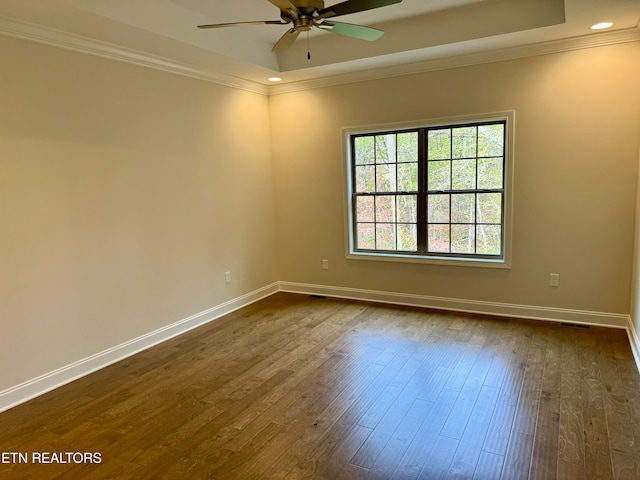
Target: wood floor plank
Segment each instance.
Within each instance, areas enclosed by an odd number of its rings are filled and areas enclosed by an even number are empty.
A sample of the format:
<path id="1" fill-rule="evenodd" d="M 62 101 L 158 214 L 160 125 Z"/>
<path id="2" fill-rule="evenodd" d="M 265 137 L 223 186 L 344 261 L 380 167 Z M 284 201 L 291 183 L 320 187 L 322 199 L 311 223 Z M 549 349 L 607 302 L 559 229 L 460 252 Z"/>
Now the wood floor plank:
<path id="1" fill-rule="evenodd" d="M 459 392 L 452 390 L 445 390 L 443 389 L 438 396 L 430 409 L 404 454 L 391 478 L 395 480 L 418 479 L 428 457 L 437 443 L 442 428 L 452 409 Z M 450 443 L 444 442 L 448 445 L 453 445 Z M 455 443 L 457 447 L 457 440 Z"/>
<path id="2" fill-rule="evenodd" d="M 640 460 L 640 373 L 637 369 L 633 368 L 633 357 L 628 340 L 623 332 L 619 332 L 622 333 L 613 343 L 615 361 L 616 365 L 615 374 L 619 376 L 622 392 L 625 398 L 628 415 L 626 422 L 633 431 L 633 445 L 628 448 L 624 447 L 623 455 L 625 455 L 625 464 L 630 458 L 634 460 L 626 465 L 619 464 L 615 455 L 612 462 L 614 469 L 614 475 L 616 479 L 625 479 L 640 478 L 640 472 L 637 465 Z"/>
<path id="3" fill-rule="evenodd" d="M 482 453 L 482 447 L 490 424 L 499 390 L 493 387 L 482 386 L 481 389 L 459 442 L 458 448 L 453 458 L 447 478 L 452 479 L 469 479 L 473 476 Z M 445 429 L 440 433 L 445 434 Z M 454 410 L 452 414 L 455 414 L 455 405 Z"/>
<path id="4" fill-rule="evenodd" d="M 583 411 L 585 454 L 585 467 L 587 478 L 596 478 L 607 480 L 614 478 L 611 461 L 611 453 L 608 439 L 606 414 L 604 406 L 604 398 L 602 382 L 599 368 L 600 364 L 598 352 L 594 349 L 586 349 L 585 354 L 585 361 L 583 365 Z M 592 343 L 597 343 L 594 338 Z"/>
<path id="5" fill-rule="evenodd" d="M 461 438 L 462 443 L 473 443 L 480 451 L 485 442 L 496 405 L 496 400 L 499 394 L 499 389 L 487 386 L 482 386 L 480 392 L 472 409 L 471 414 Z M 444 428 L 442 433 L 444 434 Z"/>
<path id="6" fill-rule="evenodd" d="M 498 401 L 500 404 L 517 405 L 519 400 L 524 377 L 532 341 L 534 329 L 530 323 L 518 322 L 519 329 L 516 335 L 515 345 L 510 355 L 506 359 L 507 366 L 504 378 L 501 385 L 501 393 Z"/>
<path id="7" fill-rule="evenodd" d="M 371 429 L 353 424 L 340 424 L 323 435 L 322 441 L 316 442 L 308 440 L 301 440 L 292 447 L 268 470 L 264 478 L 298 478 L 326 476 L 337 477 L 344 469 L 355 452 L 370 434 Z M 346 450 L 350 451 L 352 455 L 346 456 Z M 286 471 L 286 475 L 278 474 Z"/>
<path id="8" fill-rule="evenodd" d="M 266 409 L 261 405 L 256 406 L 260 414 L 256 414 L 256 419 L 240 430 L 230 431 L 221 440 L 226 448 L 239 452 L 249 440 L 268 423 L 276 423 L 282 425 L 293 425 L 293 422 L 299 422 L 302 418 L 309 426 L 312 422 L 314 417 L 327 408 L 332 399 L 322 397 L 322 387 L 314 377 L 308 377 L 296 384 L 293 389 L 278 396 L 277 401 L 270 402 Z M 322 407 L 317 410 L 311 408 L 319 399 L 323 399 Z"/>
<path id="9" fill-rule="evenodd" d="M 404 395 L 400 394 L 395 396 L 389 407 L 382 415 L 379 421 L 375 426 L 372 433 L 356 454 L 351 460 L 351 463 L 369 469 L 373 467 L 398 426 L 407 415 L 417 399 L 414 395 Z"/>
<path id="10" fill-rule="evenodd" d="M 448 437 L 440 436 L 436 439 L 434 447 L 426 458 L 422 469 L 417 480 L 438 480 L 447 478 L 454 455 L 457 450 L 459 444 L 458 440 Z"/>
<path id="11" fill-rule="evenodd" d="M 511 322 L 503 321 L 495 325 L 494 332 L 499 331 L 499 334 L 493 334 L 489 339 L 489 345 L 487 350 L 490 354 L 490 364 L 487 371 L 484 382 L 485 385 L 500 388 L 510 367 L 510 361 L 516 350 L 518 339 L 518 328 Z"/>
<path id="12" fill-rule="evenodd" d="M 609 439 L 609 445 L 611 452 L 614 479 L 625 479 L 640 478 L 640 458 L 634 450 L 635 444 L 635 437 L 633 424 L 630 420 L 632 413 L 628 405 L 621 376 L 617 368 L 616 353 L 621 351 L 614 348 L 614 342 L 608 335 L 607 338 L 599 338 L 597 342 L 597 349 L 603 387 L 603 394 L 604 406 L 607 422 L 607 435 Z"/>
<path id="13" fill-rule="evenodd" d="M 530 435 L 535 433 L 536 424 L 541 392 L 543 375 L 543 364 L 544 350 L 538 345 L 532 345 L 530 351 L 521 385 L 521 391 L 518 400 L 513 427 L 514 431 Z"/>
<path id="14" fill-rule="evenodd" d="M 528 434 L 516 431 L 513 431 L 509 441 L 509 445 L 505 459 L 501 477 L 502 480 L 524 480 L 529 478 L 529 474 L 531 462 L 531 457 L 533 442 L 533 435 Z"/>
<path id="15" fill-rule="evenodd" d="M 278 293 L 194 330 L 0 414 L 0 479 L 67 479 L 210 478 L 236 480 L 355 479 L 571 479 L 640 479 L 640 378 L 625 331 L 601 327 L 569 328 L 554 323 L 512 319 L 283 293 Z M 64 452 L 70 449 L 101 453 L 103 461 L 97 465 L 4 463 L 2 452 Z"/>
<path id="16" fill-rule="evenodd" d="M 357 419 L 362 415 L 363 411 L 374 399 L 361 399 L 360 395 L 373 381 L 383 367 L 374 364 L 355 379 L 354 383 L 327 406 L 306 428 L 292 447 L 284 449 L 277 467 L 278 472 L 284 469 L 292 475 L 309 467 L 309 461 L 316 461 L 317 457 L 322 458 L 328 448 L 336 442 L 341 440 L 343 436 L 353 428 Z"/>
<path id="17" fill-rule="evenodd" d="M 572 342 L 564 342 L 562 359 L 560 411 L 558 457 L 558 477 L 563 478 L 574 478 L 578 480 L 586 478 L 584 436 L 582 381 L 583 383 L 582 367 L 584 360 L 580 347 Z M 569 335 L 570 331 L 564 334 Z"/>
<path id="18" fill-rule="evenodd" d="M 497 403 L 491 421 L 483 446 L 483 451 L 497 455 L 504 456 L 506 452 L 512 430 L 513 421 L 515 416 L 516 405 L 504 404 Z"/>
<path id="19" fill-rule="evenodd" d="M 432 405 L 424 400 L 416 399 L 400 422 L 395 430 L 380 452 L 372 465 L 368 466 L 369 470 L 368 474 L 366 478 L 370 480 L 385 480 L 391 477 L 397 466 L 403 457 L 407 449 L 423 422 Z M 369 438 L 374 438 L 376 434 L 375 430 Z"/>
<path id="20" fill-rule="evenodd" d="M 480 353 L 480 348 L 476 346 L 468 346 L 462 349 L 462 352 L 458 359 L 457 363 L 453 367 L 452 373 L 444 386 L 447 389 L 461 391 Z"/>
<path id="21" fill-rule="evenodd" d="M 495 480 L 500 478 L 504 461 L 504 456 L 483 451 L 480 455 L 472 480 Z"/>
<path id="22" fill-rule="evenodd" d="M 561 331 L 557 328 L 550 328 L 549 333 L 546 337 L 546 346 L 544 352 L 543 374 L 540 399 L 535 430 L 530 478 L 544 480 L 557 476 L 559 441 L 561 369 L 560 365 L 562 354 Z"/>
<path id="23" fill-rule="evenodd" d="M 474 406 L 482 389 L 482 380 L 477 378 L 469 378 L 460 392 L 453 406 L 452 411 L 448 417 L 441 431 L 441 435 L 452 438 L 461 439 L 471 415 Z"/>
<path id="24" fill-rule="evenodd" d="M 374 429 L 391 407 L 403 389 L 400 387 L 390 385 L 382 389 L 380 396 L 375 397 L 374 401 L 358 421 L 358 424 L 362 426 Z"/>

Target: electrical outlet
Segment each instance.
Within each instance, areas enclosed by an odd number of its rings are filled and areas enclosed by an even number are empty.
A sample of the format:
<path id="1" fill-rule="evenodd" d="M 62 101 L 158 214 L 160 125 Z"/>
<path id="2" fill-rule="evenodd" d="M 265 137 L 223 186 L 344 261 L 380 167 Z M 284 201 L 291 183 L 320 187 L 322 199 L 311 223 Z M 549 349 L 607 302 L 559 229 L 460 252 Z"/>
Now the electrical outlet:
<path id="1" fill-rule="evenodd" d="M 229 284 L 230 282 L 231 284 L 231 272 L 225 272 L 225 283 Z"/>
<path id="2" fill-rule="evenodd" d="M 322 262 L 322 269 L 324 270 L 328 270 L 329 268 L 329 263 L 327 259 L 323 259 Z"/>
<path id="3" fill-rule="evenodd" d="M 551 273 L 549 279 L 549 286 L 556 287 L 560 286 L 559 285 L 560 279 L 560 275 L 556 273 Z"/>

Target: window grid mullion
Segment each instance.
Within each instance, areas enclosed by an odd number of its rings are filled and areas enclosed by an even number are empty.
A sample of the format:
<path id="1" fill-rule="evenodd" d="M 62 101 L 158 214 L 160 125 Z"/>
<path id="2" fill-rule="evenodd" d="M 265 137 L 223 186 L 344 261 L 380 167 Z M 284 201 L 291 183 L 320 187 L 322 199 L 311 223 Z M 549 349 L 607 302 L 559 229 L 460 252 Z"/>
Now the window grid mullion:
<path id="1" fill-rule="evenodd" d="M 374 227 L 373 230 L 373 234 L 374 246 L 376 250 L 378 249 L 378 245 L 377 224 L 378 226 L 377 217 L 377 195 L 373 195 L 373 223 Z M 376 182 L 376 190 L 377 188 L 377 180 Z"/>
<path id="2" fill-rule="evenodd" d="M 399 196 L 398 171 L 398 133 L 395 134 L 394 143 L 395 153 L 394 158 L 395 162 L 394 166 L 395 176 L 395 195 L 393 204 L 394 214 L 394 246 L 395 250 L 398 250 L 398 200 Z"/>
<path id="3" fill-rule="evenodd" d="M 373 240 L 372 244 L 376 250 L 385 245 L 390 248 L 393 237 L 393 250 L 399 251 L 400 245 L 399 229 L 400 199 L 401 195 L 415 195 L 416 220 L 412 221 L 403 221 L 402 225 L 415 225 L 416 254 L 439 253 L 429 251 L 429 225 L 448 225 L 448 254 L 459 256 L 453 253 L 453 225 L 466 225 L 468 223 L 453 222 L 453 195 L 472 194 L 473 221 L 469 224 L 473 229 L 473 244 L 471 253 L 462 255 L 483 256 L 478 254 L 478 228 L 482 225 L 498 225 L 501 233 L 499 255 L 504 255 L 505 188 L 506 168 L 506 122 L 494 122 L 488 121 L 471 124 L 425 127 L 401 132 L 415 132 L 417 136 L 417 191 L 400 191 L 401 187 L 406 190 L 408 186 L 400 183 L 400 158 L 399 131 L 391 132 L 380 132 L 362 136 L 369 136 L 373 139 L 369 152 L 373 151 L 373 192 L 356 192 L 357 184 L 371 181 L 365 177 L 357 177 L 358 170 L 354 154 L 351 169 L 353 175 L 352 186 L 353 192 L 373 196 Z M 480 125 L 503 125 L 502 142 L 501 189 L 480 189 Z M 454 163 L 453 154 L 454 146 L 453 129 L 462 126 L 475 128 L 475 156 L 464 155 L 470 160 L 475 160 L 474 170 L 475 176 L 473 189 L 453 190 L 454 174 Z M 448 159 L 441 159 L 449 162 L 449 189 L 430 191 L 428 187 L 432 164 L 429 160 L 429 148 L 437 148 L 440 141 L 436 135 L 430 136 L 428 132 L 437 130 L 448 131 Z M 480 193 L 499 193 L 500 202 L 499 223 L 481 222 L 478 214 Z M 432 194 L 446 194 L 448 202 L 448 223 L 437 222 L 429 223 L 429 210 Z M 383 219 L 390 216 L 392 221 L 378 221 L 378 207 L 382 208 L 378 198 L 381 194 L 393 197 L 393 203 L 387 206 L 393 210 L 384 213 Z M 357 201 L 358 195 L 354 195 L 352 224 L 357 236 L 357 225 L 369 223 L 357 221 Z M 387 157 L 383 166 L 379 157 L 384 146 L 388 155 L 394 153 L 393 162 Z M 386 227 L 383 237 L 378 238 L 378 228 L 382 225 L 390 225 L 394 228 Z M 380 187 L 387 186 L 393 180 L 396 188 L 381 192 Z M 498 157 L 498 152 L 487 150 L 490 155 L 484 154 L 482 158 Z M 354 153 L 357 135 L 350 138 L 351 149 Z M 393 150 L 387 151 L 391 140 L 394 141 Z M 403 157 L 403 164 L 415 163 Z M 439 142 L 431 147 L 430 143 L 431 139 Z M 378 139 L 386 144 L 378 145 Z M 394 175 L 394 179 L 388 178 L 390 173 Z M 497 256 L 493 254 L 486 254 L 487 257 Z M 371 155 L 364 149 L 364 155 Z M 359 175 L 366 174 L 360 169 Z M 384 182 L 379 185 L 378 178 Z M 367 165 L 366 159 L 361 165 Z"/>
<path id="4" fill-rule="evenodd" d="M 474 195 L 474 228 L 473 226 L 474 244 L 473 253 L 476 254 L 477 252 L 478 217 L 478 194 L 476 193 Z M 476 139 L 475 152 L 475 188 L 477 192 L 478 188 L 479 161 L 479 128 L 476 124 L 475 131 L 476 129 L 475 141 Z"/>
<path id="5" fill-rule="evenodd" d="M 378 170 L 379 166 L 378 159 L 378 146 L 377 135 L 373 136 L 374 142 L 374 192 L 378 194 Z M 377 196 L 374 196 L 374 208 L 373 212 L 374 228 L 373 232 L 374 246 L 376 250 L 380 249 L 378 248 L 378 233 L 377 210 Z"/>
<path id="6" fill-rule="evenodd" d="M 417 233 L 417 249 L 420 254 L 426 254 L 428 251 L 427 245 L 428 215 L 428 201 L 426 193 L 427 188 L 426 177 L 428 174 L 427 149 L 428 140 L 426 134 L 426 130 L 423 128 L 418 130 L 418 178 Z"/>

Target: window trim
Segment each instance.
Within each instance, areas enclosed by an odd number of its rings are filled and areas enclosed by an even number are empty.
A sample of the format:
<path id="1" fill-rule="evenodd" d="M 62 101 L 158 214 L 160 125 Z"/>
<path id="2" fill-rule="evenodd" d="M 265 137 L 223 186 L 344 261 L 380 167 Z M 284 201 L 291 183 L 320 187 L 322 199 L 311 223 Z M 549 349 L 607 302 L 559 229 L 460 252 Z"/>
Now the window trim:
<path id="1" fill-rule="evenodd" d="M 514 158 L 515 110 L 483 114 L 443 117 L 412 122 L 372 125 L 360 127 L 346 127 L 342 129 L 343 155 L 343 178 L 345 241 L 347 259 L 458 266 L 493 268 L 511 268 L 512 250 L 513 184 Z M 493 121 L 504 121 L 506 126 L 505 138 L 504 193 L 505 206 L 504 210 L 503 227 L 504 234 L 503 243 L 504 253 L 503 258 L 468 257 L 406 254 L 392 252 L 362 252 L 354 249 L 354 229 L 352 184 L 353 186 L 353 173 L 351 153 L 351 137 L 358 135 L 407 130 L 419 128 L 429 128 L 459 124 L 483 123 Z"/>

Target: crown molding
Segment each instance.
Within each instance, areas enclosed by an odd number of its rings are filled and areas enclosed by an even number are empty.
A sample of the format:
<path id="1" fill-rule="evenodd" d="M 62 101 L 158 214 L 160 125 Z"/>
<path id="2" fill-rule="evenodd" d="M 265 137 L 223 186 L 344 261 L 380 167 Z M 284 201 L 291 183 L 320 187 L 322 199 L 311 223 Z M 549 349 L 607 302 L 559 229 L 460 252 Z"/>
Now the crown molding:
<path id="1" fill-rule="evenodd" d="M 106 42 L 96 40 L 47 27 L 5 17 L 0 17 L 0 34 L 5 35 L 101 57 L 198 79 L 234 88 L 264 95 L 269 93 L 268 86 L 243 79 L 203 69 L 167 58 L 138 51 Z"/>
<path id="2" fill-rule="evenodd" d="M 268 94 L 273 95 L 288 93 L 344 84 L 430 72 L 435 71 L 523 58 L 605 46 L 640 41 L 640 26 L 620 30 L 519 46 L 440 58 L 417 62 L 331 76 L 270 86 Z"/>
<path id="3" fill-rule="evenodd" d="M 351 83 L 430 72 L 434 71 L 522 58 L 638 41 L 640 41 L 640 26 L 611 32 L 606 32 L 526 45 L 439 58 L 405 64 L 389 66 L 274 85 L 267 85 L 182 63 L 175 60 L 100 41 L 23 21 L 0 16 L 0 34 L 10 36 L 145 67 L 198 79 L 263 95 L 275 95 Z"/>

